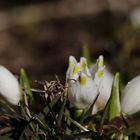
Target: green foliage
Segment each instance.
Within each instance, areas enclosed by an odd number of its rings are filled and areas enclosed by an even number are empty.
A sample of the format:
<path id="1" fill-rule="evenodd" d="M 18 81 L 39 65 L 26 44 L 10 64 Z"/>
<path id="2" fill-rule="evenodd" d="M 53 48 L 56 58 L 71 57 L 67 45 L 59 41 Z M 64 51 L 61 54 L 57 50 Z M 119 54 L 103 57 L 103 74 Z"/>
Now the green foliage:
<path id="1" fill-rule="evenodd" d="M 30 88 L 30 83 L 27 75 L 24 69 L 22 68 L 20 71 L 20 84 L 21 86 L 24 90 L 26 94 L 29 99 L 29 104 L 32 109 L 33 109 L 34 104 L 35 100 L 34 102 L 34 97 Z"/>
<path id="2" fill-rule="evenodd" d="M 30 82 L 24 69 L 21 69 L 20 76 L 20 83 L 22 95 L 23 97 L 20 103 L 20 106 L 15 107 L 9 105 L 5 102 L 1 102 L 1 106 L 7 111 L 1 113 L 0 120 L 0 134 L 5 135 L 9 133 L 11 138 L 19 140 L 27 140 L 31 139 L 33 140 L 56 139 L 65 139 L 63 140 L 72 139 L 77 139 L 86 138 L 104 140 L 114 139 L 115 140 L 128 140 L 128 135 L 130 139 L 139 139 L 140 133 L 139 128 L 140 130 L 140 123 L 138 119 L 139 117 L 136 120 L 136 117 L 132 116 L 133 118 L 122 116 L 120 110 L 121 110 L 120 105 L 120 88 L 119 86 L 120 82 L 120 78 L 119 73 L 116 73 L 113 81 L 111 95 L 106 105 L 105 109 L 100 111 L 93 115 L 92 110 L 98 98 L 99 94 L 97 96 L 92 105 L 84 110 L 82 110 L 81 114 L 77 117 L 71 115 L 77 111 L 70 108 L 69 102 L 67 98 L 67 84 L 62 85 L 58 78 L 56 80 L 48 82 L 49 81 L 42 82 L 41 86 L 45 89 L 35 89 L 30 87 Z M 36 110 L 38 102 L 43 104 L 40 109 Z M 38 100 L 34 100 L 34 94 L 36 94 Z M 135 117 L 135 121 L 133 120 Z"/>
<path id="3" fill-rule="evenodd" d="M 28 98 L 29 93 L 32 93 L 32 97 L 35 92 L 29 92 L 30 88 L 29 81 L 27 82 L 25 77 L 23 79 L 24 72 L 22 73 L 22 81 L 21 86 L 26 85 L 26 89 L 21 90 L 24 95 L 21 106 L 17 107 L 20 109 L 14 112 L 14 116 L 9 114 L 9 115 L 5 114 L 2 116 L 6 118 L 4 121 L 6 122 L 2 125 L 1 123 L 1 129 L 5 129 L 5 125 L 9 124 L 8 127 L 14 129 L 10 133 L 12 138 L 21 140 L 28 139 L 36 140 L 51 139 L 67 139 L 74 138 L 72 139 L 81 138 L 101 139 L 105 140 L 113 138 L 117 138 L 121 137 L 123 133 L 126 134 L 131 134 L 130 132 L 135 129 L 131 126 L 129 133 L 125 130 L 120 129 L 113 121 L 110 125 L 110 121 L 115 119 L 118 115 L 118 108 L 117 104 L 119 96 L 116 94 L 119 94 L 119 73 L 116 74 L 114 79 L 111 96 L 105 109 L 103 115 L 101 111 L 94 115 L 92 115 L 92 109 L 98 97 L 98 95 L 94 102 L 89 109 L 85 110 L 79 119 L 76 120 L 72 117 L 70 108 L 67 99 L 66 92 L 66 88 L 57 81 L 53 82 L 46 82 L 49 84 L 44 83 L 44 88 L 46 85 L 47 91 L 45 87 L 43 92 L 39 92 L 42 90 L 38 89 L 38 96 L 41 96 L 44 100 L 44 105 L 39 113 L 29 108 L 28 103 L 30 102 L 30 98 Z M 53 93 L 56 92 L 54 97 L 48 95 L 50 88 Z M 103 120 L 102 127 L 100 127 L 101 118 L 105 118 L 105 120 Z M 62 89 L 56 90 L 56 86 Z M 122 118 L 119 116 L 119 120 Z M 0 119 L 2 119 L 1 115 Z M 27 89 L 28 86 L 28 91 Z"/>
<path id="4" fill-rule="evenodd" d="M 103 113 L 102 121 L 101 125 L 103 125 L 104 121 L 106 120 L 110 121 L 115 118 L 115 117 L 120 116 L 120 95 L 119 90 L 120 92 L 119 87 L 119 73 L 115 73 L 117 74 L 115 75 L 112 87 L 111 95 L 104 110 L 104 115 Z"/>
<path id="5" fill-rule="evenodd" d="M 82 56 L 86 58 L 87 59 L 87 63 L 90 64 L 91 64 L 91 60 L 90 55 L 89 46 L 87 44 L 83 44 L 82 49 Z"/>

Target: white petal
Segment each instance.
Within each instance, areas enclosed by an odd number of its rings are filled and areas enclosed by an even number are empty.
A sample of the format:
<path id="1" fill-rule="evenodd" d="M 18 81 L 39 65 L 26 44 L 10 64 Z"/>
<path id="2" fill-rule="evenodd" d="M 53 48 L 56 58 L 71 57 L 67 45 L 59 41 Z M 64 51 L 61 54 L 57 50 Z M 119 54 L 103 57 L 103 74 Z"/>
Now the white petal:
<path id="1" fill-rule="evenodd" d="M 87 61 L 85 57 L 81 57 L 80 59 L 80 63 L 82 71 L 83 72 L 88 76 L 91 77 L 91 74 L 87 65 Z"/>
<path id="2" fill-rule="evenodd" d="M 0 94 L 5 100 L 14 105 L 17 105 L 19 101 L 21 96 L 20 95 L 20 91 L 19 84 L 16 78 L 15 77 L 9 70 L 2 66 L 0 66 Z"/>
<path id="3" fill-rule="evenodd" d="M 70 79 L 72 77 L 70 77 L 74 67 L 77 63 L 77 61 L 74 56 L 69 56 L 69 63 L 68 68 L 66 74 L 66 79 Z"/>
<path id="4" fill-rule="evenodd" d="M 89 69 L 91 74 L 94 80 L 96 74 L 98 70 L 103 68 L 104 66 L 105 68 L 104 64 L 104 59 L 102 55 L 100 55 L 96 62 L 96 64 L 91 64 L 93 65 L 89 67 L 91 68 Z"/>
<path id="5" fill-rule="evenodd" d="M 104 73 L 105 67 L 105 66 L 98 68 L 97 72 L 95 73 L 94 80 L 97 86 L 99 87 L 100 86 L 100 82 Z"/>
<path id="6" fill-rule="evenodd" d="M 81 84 L 78 80 L 74 83 L 72 83 L 69 85 L 68 94 L 68 98 L 71 104 L 76 107 L 80 109 L 83 109 L 90 106 L 93 102 L 97 95 L 97 89 L 95 85 L 95 84 L 92 79 L 88 77 L 83 73 L 81 73 L 80 76 L 86 76 L 87 80 L 86 78 L 87 81 L 85 85 L 81 85 Z"/>
<path id="7" fill-rule="evenodd" d="M 77 61 L 74 56 L 69 56 L 69 66 L 74 65 L 78 62 Z"/>
<path id="8" fill-rule="evenodd" d="M 94 63 L 90 66 L 89 70 L 91 74 L 93 79 L 94 79 L 95 74 L 97 70 L 98 69 L 96 64 Z"/>
<path id="9" fill-rule="evenodd" d="M 109 71 L 105 69 L 104 72 L 104 73 L 100 81 L 100 84 L 98 88 L 99 89 L 99 93 L 100 93 L 98 98 L 95 104 L 95 108 L 94 106 L 93 111 L 92 113 L 94 114 L 98 111 L 104 108 L 111 94 L 112 85 L 113 81 L 113 76 Z"/>
<path id="10" fill-rule="evenodd" d="M 105 70 L 104 60 L 102 55 L 100 55 L 96 62 L 96 64 L 93 64 L 90 68 L 90 72 L 95 82 L 99 93 L 100 93 L 98 98 L 93 109 L 93 112 L 91 113 L 95 114 L 98 111 L 104 108 L 110 96 L 111 92 L 112 84 L 113 80 L 113 76 L 106 68 Z"/>
<path id="11" fill-rule="evenodd" d="M 139 111 L 140 111 L 140 76 L 138 76 L 136 77 L 129 82 L 128 83 L 125 88 L 122 94 L 122 98 L 121 98 L 122 100 L 121 101 L 122 111 L 130 115 L 135 113 Z"/>
<path id="12" fill-rule="evenodd" d="M 90 72 L 92 76 L 92 77 L 95 81 L 97 83 L 97 87 L 99 83 L 105 68 L 103 57 L 104 56 L 100 55 L 96 62 L 96 64 L 93 64 L 91 68 L 90 66 Z"/>
<path id="13" fill-rule="evenodd" d="M 69 77 L 70 80 L 77 80 L 81 71 L 82 71 L 81 68 L 81 67 L 80 63 L 77 63 L 71 70 Z"/>
<path id="14" fill-rule="evenodd" d="M 105 70 L 100 82 L 99 91 L 100 93 L 99 98 L 101 98 L 101 99 L 106 101 L 104 102 L 107 102 L 110 96 L 112 87 L 113 79 L 113 75 L 107 70 Z"/>
<path id="15" fill-rule="evenodd" d="M 101 54 L 97 60 L 97 62 L 98 68 L 105 66 L 104 65 L 104 59 L 102 55 Z"/>

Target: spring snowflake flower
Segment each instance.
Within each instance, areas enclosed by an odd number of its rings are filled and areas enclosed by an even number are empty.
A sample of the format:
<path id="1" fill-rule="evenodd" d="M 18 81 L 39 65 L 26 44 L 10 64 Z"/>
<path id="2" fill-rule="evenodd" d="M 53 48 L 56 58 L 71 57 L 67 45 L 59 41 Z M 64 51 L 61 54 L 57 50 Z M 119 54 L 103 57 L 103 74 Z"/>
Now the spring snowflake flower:
<path id="1" fill-rule="evenodd" d="M 90 72 L 95 81 L 98 88 L 99 96 L 93 108 L 92 114 L 93 112 L 93 114 L 98 113 L 96 112 L 104 108 L 111 94 L 112 85 L 113 81 L 113 75 L 106 69 L 105 68 L 104 63 L 103 56 L 99 56 L 99 58 L 97 60 L 96 64 L 95 64 L 90 68 Z"/>
<path id="2" fill-rule="evenodd" d="M 104 71 L 104 66 L 100 64 L 102 63 L 103 64 L 101 61 L 101 59 L 99 59 L 98 63 L 99 67 L 97 70 L 97 71 L 95 74 L 95 78 L 93 79 L 89 70 L 88 65 L 87 67 L 87 62 L 86 58 L 82 57 L 80 58 L 80 62 L 75 61 L 71 55 L 69 59 L 69 64 L 71 63 L 71 58 L 73 59 L 75 63 L 72 64 L 74 65 L 69 65 L 67 72 L 66 76 L 68 83 L 69 88 L 68 89 L 68 98 L 72 106 L 74 106 L 80 109 L 83 109 L 90 106 L 94 101 L 98 93 L 99 80 L 102 76 Z"/>
<path id="3" fill-rule="evenodd" d="M 140 105 L 139 107 L 140 103 L 140 76 L 138 76 L 136 77 L 129 82 L 128 83 L 124 89 L 123 94 L 122 92 L 121 103 L 122 111 L 127 114 L 130 115 L 131 115 L 139 111 L 140 111 Z"/>
<path id="4" fill-rule="evenodd" d="M 20 93 L 19 83 L 18 82 L 14 75 L 7 69 L 3 66 L 0 65 L 0 93 L 1 97 L 5 99 L 5 100 L 11 104 L 16 105 L 18 104 L 21 96 Z"/>
<path id="5" fill-rule="evenodd" d="M 113 81 L 113 77 L 114 77 L 109 71 L 105 69 L 104 72 L 104 73 L 101 79 L 98 89 L 99 93 L 100 93 L 93 109 L 93 112 L 91 113 L 95 114 L 98 113 L 96 112 L 104 108 L 111 94 L 112 85 Z"/>

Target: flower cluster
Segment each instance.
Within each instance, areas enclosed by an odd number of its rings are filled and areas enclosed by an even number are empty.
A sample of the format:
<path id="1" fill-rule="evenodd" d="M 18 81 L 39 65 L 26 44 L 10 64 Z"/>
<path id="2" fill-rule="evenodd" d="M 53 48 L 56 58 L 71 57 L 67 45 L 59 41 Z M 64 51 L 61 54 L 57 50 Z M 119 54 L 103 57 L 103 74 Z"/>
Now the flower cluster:
<path id="1" fill-rule="evenodd" d="M 66 74 L 66 78 L 68 83 L 68 98 L 72 106 L 82 109 L 89 107 L 94 101 L 97 95 L 98 95 L 99 93 L 99 97 L 93 109 L 93 113 L 96 113 L 100 107 L 101 110 L 105 105 L 110 95 L 112 80 L 113 79 L 112 76 L 110 81 L 109 82 L 110 86 L 108 86 L 110 91 L 108 93 L 110 94 L 107 94 L 108 97 L 104 94 L 105 86 L 103 85 L 107 82 L 103 80 L 104 78 L 102 77 L 106 77 L 104 73 L 109 74 L 108 71 L 105 70 L 105 66 L 103 62 L 103 56 L 99 56 L 99 57 L 97 60 L 96 64 L 89 69 L 88 66 L 86 58 L 82 57 L 80 58 L 80 62 L 76 62 L 78 61 L 72 56 L 70 56 L 69 59 L 69 64 L 68 69 Z M 103 97 L 105 95 L 105 100 Z M 103 94 L 102 96 L 100 94 Z M 110 83 L 111 80 L 111 84 Z"/>
<path id="2" fill-rule="evenodd" d="M 103 56 L 99 56 L 95 64 L 88 66 L 87 61 L 85 57 L 81 57 L 79 62 L 78 63 L 74 56 L 70 56 L 69 59 L 69 65 L 66 74 L 66 78 L 68 85 L 68 98 L 70 102 L 71 106 L 75 107 L 79 109 L 84 109 L 89 107 L 93 103 L 97 96 L 99 96 L 98 97 L 93 108 L 93 114 L 98 113 L 96 112 L 104 108 L 109 99 L 111 95 L 113 80 L 114 75 L 110 73 L 105 67 L 104 63 Z M 119 101 L 118 106 L 119 107 L 121 107 L 121 111 L 127 114 L 131 115 L 140 111 L 140 106 L 139 108 L 140 100 L 140 76 L 137 76 L 129 82 L 128 83 L 122 92 L 121 96 L 121 100 L 115 99 Z M 0 96 L 4 99 L 9 103 L 14 105 L 18 104 L 21 98 L 21 96 L 20 87 L 18 81 L 14 75 L 7 69 L 3 66 L 0 66 Z"/>
<path id="3" fill-rule="evenodd" d="M 71 106 L 73 106 L 80 109 L 84 109 L 90 106 L 94 101 L 97 95 L 99 94 L 98 98 L 97 99 L 93 108 L 93 114 L 98 113 L 96 112 L 104 108 L 109 99 L 111 95 L 112 86 L 113 82 L 113 74 L 110 73 L 105 67 L 103 60 L 103 56 L 99 56 L 97 60 L 96 64 L 94 64 L 88 68 L 88 66 L 86 58 L 82 57 L 80 58 L 80 62 L 76 62 L 78 61 L 73 56 L 69 56 L 69 64 L 68 69 L 66 75 L 66 77 L 68 85 L 68 98 L 70 102 Z M 127 84 L 123 91 L 121 97 L 121 101 L 120 99 L 116 99 L 118 103 L 118 108 L 122 107 L 121 108 L 121 111 L 127 114 L 131 115 L 139 111 L 140 111 L 140 106 L 139 108 L 140 100 L 139 96 L 140 92 L 140 76 L 138 76 L 135 78 Z M 119 97 L 120 96 L 116 97 L 119 98 Z"/>
<path id="4" fill-rule="evenodd" d="M 9 127 L 16 128 L 12 131 L 10 131 L 15 139 L 19 139 L 18 135 L 22 139 L 30 138 L 30 134 L 34 134 L 31 138 L 38 138 L 42 139 L 46 133 L 45 138 L 50 139 L 56 139 L 60 137 L 61 139 L 66 136 L 66 139 L 73 138 L 77 138 L 74 134 L 79 135 L 81 139 L 88 138 L 92 138 L 96 137 L 100 139 L 104 137 L 110 139 L 118 139 L 122 140 L 132 138 L 133 140 L 133 134 L 139 135 L 139 126 L 137 116 L 139 117 L 140 107 L 140 76 L 138 76 L 133 79 L 125 86 L 123 90 L 120 90 L 120 75 L 118 72 L 114 75 L 109 72 L 105 66 L 103 56 L 99 56 L 95 64 L 88 65 L 86 57 L 81 57 L 79 63 L 74 56 L 69 56 L 69 65 L 66 74 L 66 86 L 61 85 L 59 79 L 56 80 L 58 81 L 44 82 L 44 90 L 40 90 L 32 88 L 30 88 L 30 83 L 24 69 L 21 69 L 20 74 L 20 83 L 17 79 L 9 70 L 4 67 L 0 65 L 0 101 L 2 114 L 6 113 L 6 115 L 1 115 L 2 121 L 4 117 L 4 123 L 2 122 L 1 126 L 1 130 L 5 129 L 5 125 Z M 43 98 L 46 102 L 41 109 L 43 111 L 36 112 L 38 105 Z M 21 128 L 24 130 L 18 132 L 18 128 L 21 124 L 25 125 Z M 75 136 L 73 137 L 67 137 L 67 130 L 70 131 L 69 136 Z M 41 94 L 34 94 L 37 96 L 34 96 L 33 92 L 38 92 Z M 18 105 L 19 101 L 21 106 L 10 106 L 13 105 Z M 68 99 L 71 106 L 66 103 Z M 25 133 L 25 128 L 29 130 L 29 131 Z M 62 133 L 57 129 L 64 130 Z M 42 132 L 43 136 L 39 134 L 37 133 Z M 72 109 L 68 108 L 70 107 L 75 107 Z M 36 99 L 39 97 L 41 100 Z M 8 111 L 10 114 L 7 116 Z M 12 124 L 14 120 L 15 124 Z M 84 131 L 85 137 L 83 134 Z M 62 89 L 60 92 L 60 88 Z M 101 112 L 97 112 L 101 110 Z M 34 113 L 36 117 L 34 117 Z"/>

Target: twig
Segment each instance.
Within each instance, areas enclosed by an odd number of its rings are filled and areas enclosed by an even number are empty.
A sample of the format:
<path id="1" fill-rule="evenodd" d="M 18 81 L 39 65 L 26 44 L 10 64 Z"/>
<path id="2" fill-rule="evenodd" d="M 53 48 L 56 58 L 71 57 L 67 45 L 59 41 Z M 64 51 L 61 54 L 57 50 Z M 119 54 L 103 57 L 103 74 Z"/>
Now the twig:
<path id="1" fill-rule="evenodd" d="M 23 92 L 24 101 L 25 105 L 25 109 L 27 114 L 29 117 L 30 119 L 32 117 L 30 112 L 28 102 L 27 97 L 25 92 Z"/>
<path id="2" fill-rule="evenodd" d="M 16 128 L 9 126 L 5 126 L 7 127 L 2 127 L 0 130 L 0 135 L 3 135 L 9 133 L 15 129 Z"/>
<path id="3" fill-rule="evenodd" d="M 89 131 L 89 130 L 81 125 L 81 124 L 74 120 L 69 116 L 65 113 L 63 114 L 76 126 L 80 129 L 84 131 Z"/>

